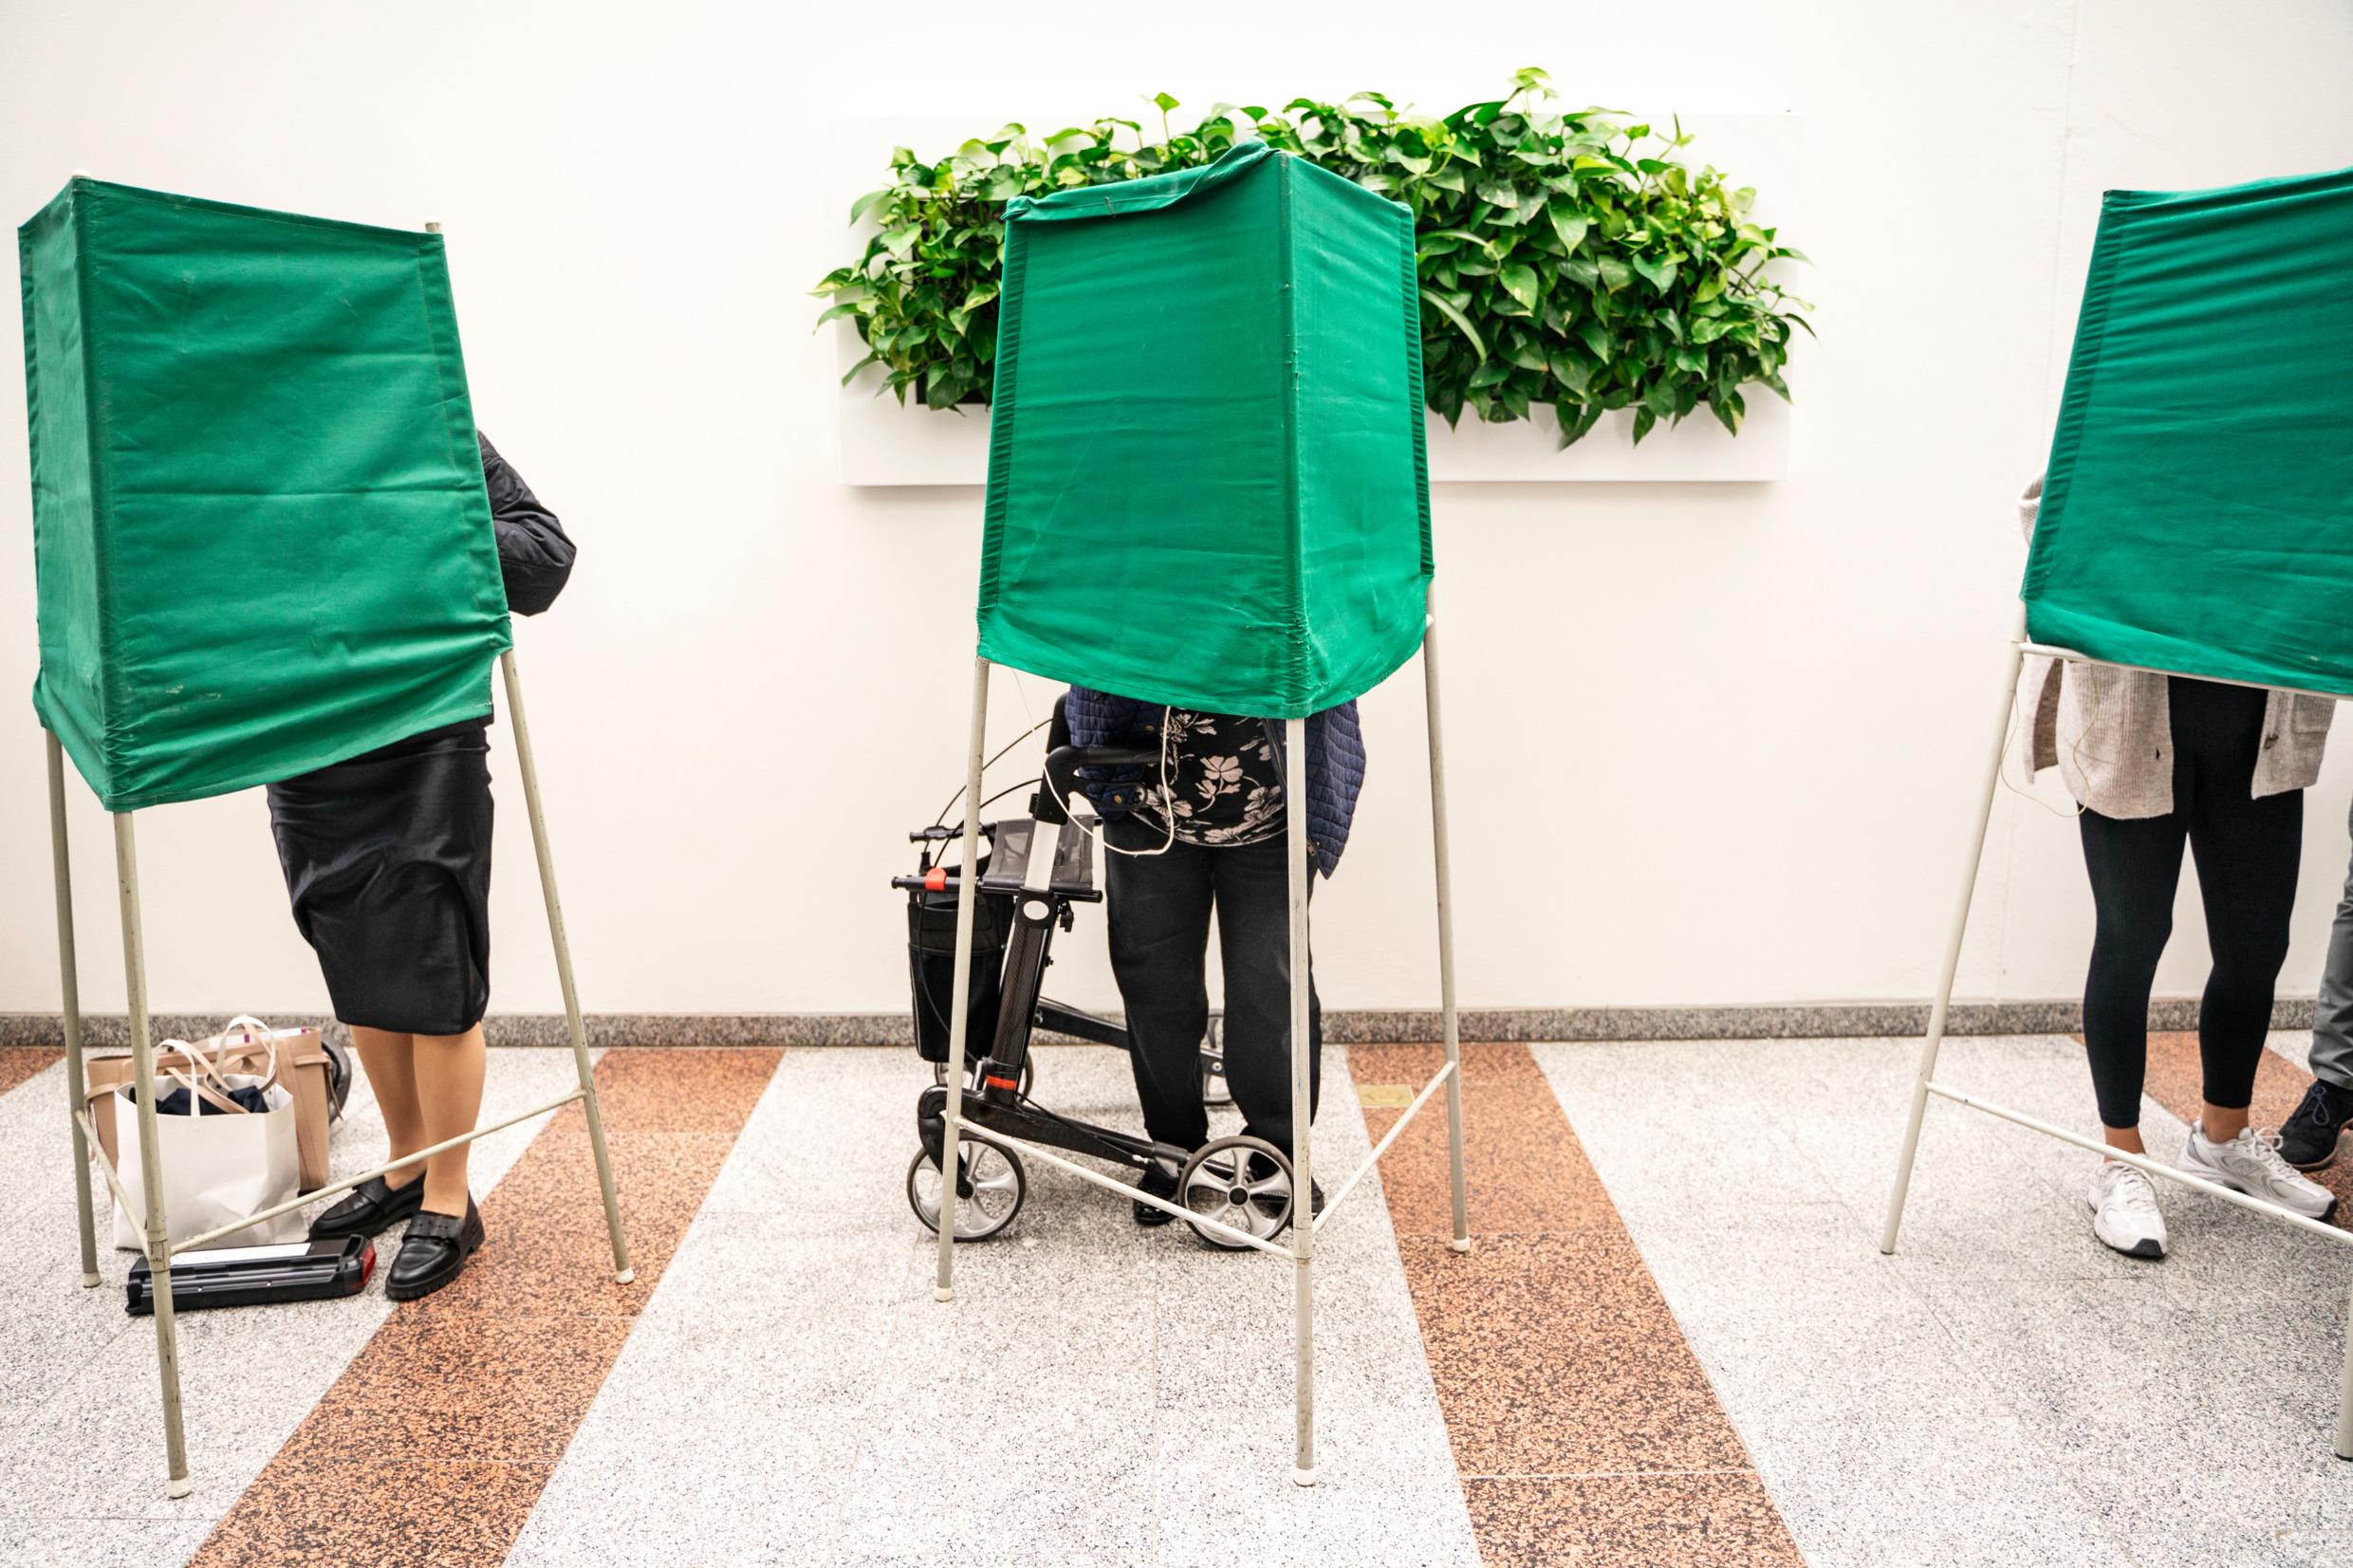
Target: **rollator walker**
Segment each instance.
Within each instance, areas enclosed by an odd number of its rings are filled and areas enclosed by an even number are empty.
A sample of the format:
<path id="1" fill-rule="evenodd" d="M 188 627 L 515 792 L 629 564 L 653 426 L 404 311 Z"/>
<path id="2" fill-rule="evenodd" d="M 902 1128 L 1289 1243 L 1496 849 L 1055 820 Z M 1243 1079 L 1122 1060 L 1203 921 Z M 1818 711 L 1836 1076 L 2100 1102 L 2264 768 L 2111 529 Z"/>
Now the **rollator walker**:
<path id="1" fill-rule="evenodd" d="M 1232 1231 L 1269 1240 L 1290 1224 L 1293 1190 L 1289 1158 L 1274 1145 L 1251 1136 L 1224 1137 L 1190 1151 L 1059 1115 L 1034 1099 L 1033 1034 L 1040 1028 L 1127 1051 L 1132 1042 L 1123 1025 L 1043 997 L 1055 931 L 1072 929 L 1076 905 L 1102 901 L 1092 869 L 1096 821 L 1069 810 L 1082 767 L 1150 765 L 1156 751 L 1070 746 L 1065 698 L 1056 699 L 1046 759 L 1028 818 L 984 824 L 978 917 L 990 939 L 975 938 L 972 963 L 976 1022 L 989 1022 L 960 1099 L 966 1130 L 958 1154 L 956 1241 L 980 1241 L 1001 1234 L 1020 1213 L 1028 1176 L 1019 1153 L 992 1134 L 1120 1166 L 1138 1175 L 1156 1170 L 1175 1179 L 1176 1197 L 1195 1233 L 1213 1247 L 1242 1249 Z M 925 967 L 925 932 L 951 936 L 962 868 L 934 864 L 931 846 L 956 835 L 936 825 L 909 836 L 925 846 L 918 874 L 893 879 L 910 896 L 916 1012 L 919 1049 L 945 1044 L 940 966 Z M 917 1105 L 918 1149 L 909 1163 L 906 1192 L 917 1217 L 935 1233 L 939 1227 L 941 1154 L 949 1093 L 942 1061 Z M 1223 1094 L 1223 1061 L 1214 1029 L 1201 1051 L 1204 1096 L 1214 1101 Z"/>

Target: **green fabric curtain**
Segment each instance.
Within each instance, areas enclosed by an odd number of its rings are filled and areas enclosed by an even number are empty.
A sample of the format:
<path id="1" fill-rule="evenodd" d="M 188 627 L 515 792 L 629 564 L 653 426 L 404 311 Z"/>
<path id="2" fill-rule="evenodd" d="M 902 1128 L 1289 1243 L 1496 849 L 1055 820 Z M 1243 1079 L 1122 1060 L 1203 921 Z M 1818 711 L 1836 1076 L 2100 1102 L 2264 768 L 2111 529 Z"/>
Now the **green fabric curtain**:
<path id="1" fill-rule="evenodd" d="M 1007 219 L 986 525 L 978 608 L 980 653 L 994 662 L 1140 699 L 1261 717 L 1299 717 L 1360 695 L 1408 659 L 1419 643 L 1432 568 L 1414 237 L 1407 209 L 1263 144 L 1246 144 L 1207 167 L 1010 203 Z"/>
<path id="2" fill-rule="evenodd" d="M 39 613 L 35 709 L 110 811 L 215 795 L 299 773 L 491 709 L 490 665 L 510 636 L 440 237 L 214 203 L 77 178 L 19 231 Z"/>
<path id="3" fill-rule="evenodd" d="M 2105 197 L 2024 588 L 2031 637 L 2110 662 L 2333 694 L 2353 693 L 2353 170 L 2189 194 L 2111 192 Z"/>

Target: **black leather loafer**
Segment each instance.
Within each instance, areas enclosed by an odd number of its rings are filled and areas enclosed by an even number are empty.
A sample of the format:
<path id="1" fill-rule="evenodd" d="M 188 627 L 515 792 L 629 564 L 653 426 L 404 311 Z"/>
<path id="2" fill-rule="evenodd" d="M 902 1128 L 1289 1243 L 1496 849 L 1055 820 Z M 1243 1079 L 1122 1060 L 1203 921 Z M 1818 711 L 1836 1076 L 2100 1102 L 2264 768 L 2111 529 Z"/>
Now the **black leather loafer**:
<path id="1" fill-rule="evenodd" d="M 421 1173 L 398 1190 L 389 1188 L 380 1177 L 370 1178 L 317 1217 L 309 1226 L 308 1234 L 311 1239 L 335 1239 L 355 1235 L 373 1237 L 393 1225 L 420 1211 L 424 1184 Z"/>
<path id="2" fill-rule="evenodd" d="M 470 1256 L 484 1244 L 485 1230 L 472 1199 L 469 1198 L 463 1218 L 422 1210 L 411 1221 L 386 1280 L 386 1296 L 393 1301 L 415 1300 L 435 1292 L 458 1276 Z"/>
<path id="3" fill-rule="evenodd" d="M 1156 1164 L 1143 1171 L 1138 1185 L 1142 1190 L 1163 1198 L 1174 1199 L 1176 1191 L 1176 1178 L 1175 1172 Z M 1176 1217 L 1168 1211 L 1136 1200 L 1132 1205 L 1134 1221 L 1139 1227 L 1156 1227 L 1167 1225 Z"/>

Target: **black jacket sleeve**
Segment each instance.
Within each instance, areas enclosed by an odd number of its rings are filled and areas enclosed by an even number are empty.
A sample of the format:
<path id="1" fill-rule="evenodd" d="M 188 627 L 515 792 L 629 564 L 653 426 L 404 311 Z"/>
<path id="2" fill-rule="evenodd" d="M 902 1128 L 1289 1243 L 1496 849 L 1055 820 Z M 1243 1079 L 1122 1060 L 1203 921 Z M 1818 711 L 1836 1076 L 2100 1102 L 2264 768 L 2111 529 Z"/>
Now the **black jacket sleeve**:
<path id="1" fill-rule="evenodd" d="M 507 600 L 512 613 L 528 616 L 547 611 L 563 590 L 574 563 L 577 549 L 555 516 L 539 502 L 518 472 L 500 455 L 486 436 L 477 434 Z"/>

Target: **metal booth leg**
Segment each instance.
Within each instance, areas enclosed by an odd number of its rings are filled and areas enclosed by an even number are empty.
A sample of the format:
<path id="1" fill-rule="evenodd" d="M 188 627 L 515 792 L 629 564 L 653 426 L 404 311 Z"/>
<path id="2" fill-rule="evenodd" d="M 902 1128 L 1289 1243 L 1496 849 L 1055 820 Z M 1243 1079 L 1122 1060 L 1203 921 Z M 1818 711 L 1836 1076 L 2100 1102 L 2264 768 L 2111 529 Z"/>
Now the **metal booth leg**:
<path id="1" fill-rule="evenodd" d="M 1895 1251 L 1930 1090 L 1945 1029 L 1974 888 L 2006 750 L 2011 711 L 2023 663 L 2024 608 L 2011 639 L 1988 766 L 1971 838 L 1936 995 L 1919 1061 L 1908 1119 L 1880 1247 L 1885 1255 Z"/>
<path id="2" fill-rule="evenodd" d="M 186 1497 L 192 1487 L 184 1436 L 157 1120 L 140 913 L 132 812 L 114 813 L 113 819 L 134 1075 L 139 1087 L 137 1120 L 139 1143 L 146 1250 L 154 1286 L 154 1317 L 168 1461 L 167 1496 Z"/>
<path id="3" fill-rule="evenodd" d="M 2340 1460 L 2353 1460 L 2353 1306 L 2349 1306 L 2344 1367 L 2341 1375 L 2340 1406 L 2333 1447 L 2334 1453 Z"/>
<path id="4" fill-rule="evenodd" d="M 935 1301 L 953 1302 L 954 1246 L 957 1214 L 961 1103 L 966 1068 L 965 1046 L 970 1012 L 971 961 L 976 894 L 980 802 L 985 758 L 989 660 L 975 656 L 971 704 L 961 858 L 957 882 L 957 906 L 944 1115 Z"/>
<path id="5" fill-rule="evenodd" d="M 66 1090 L 72 1140 L 78 1231 L 83 1287 L 96 1287 L 102 1282 L 98 1268 L 89 1161 L 91 1153 L 80 1116 L 86 1087 L 83 1057 L 64 781 L 62 746 L 55 734 L 45 730 L 61 987 L 61 1015 L 65 1055 Z"/>
<path id="6" fill-rule="evenodd" d="M 1285 783 L 1288 872 L 1288 928 L 1293 1188 L 1290 1232 L 1295 1262 L 1295 1407 L 1296 1439 L 1293 1481 L 1304 1487 L 1317 1480 L 1314 1436 L 1313 1242 L 1310 1128 L 1313 1102 L 1311 1070 L 1315 1052 L 1310 1017 L 1309 871 L 1306 813 L 1306 728 L 1305 719 L 1286 719 Z"/>
<path id="7" fill-rule="evenodd" d="M 1464 1118 L 1451 885 L 1451 858 L 1445 788 L 1435 585 L 1430 589 L 1422 652 L 1431 789 L 1437 943 L 1444 1038 L 1447 1061 L 1452 1069 L 1446 1085 L 1453 1227 L 1450 1246 L 1458 1253 L 1470 1251 L 1464 1146 Z"/>
<path id="8" fill-rule="evenodd" d="M 561 908 L 514 655 L 511 648 L 502 655 L 501 665 L 510 716 L 567 1023 L 567 1026 L 607 1227 L 617 1282 L 626 1284 L 635 1280 L 621 1218 L 616 1187 Z"/>

